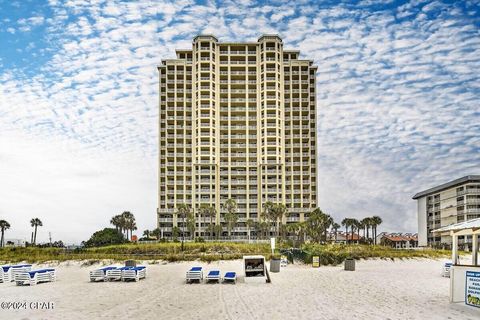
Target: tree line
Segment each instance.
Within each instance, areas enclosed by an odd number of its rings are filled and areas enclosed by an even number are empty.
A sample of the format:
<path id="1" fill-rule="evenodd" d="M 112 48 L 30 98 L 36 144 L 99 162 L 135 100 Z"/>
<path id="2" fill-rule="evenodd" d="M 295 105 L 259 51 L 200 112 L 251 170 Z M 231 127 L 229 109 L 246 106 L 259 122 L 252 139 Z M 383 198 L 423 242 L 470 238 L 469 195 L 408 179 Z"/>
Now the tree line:
<path id="1" fill-rule="evenodd" d="M 42 221 L 38 218 L 32 218 L 30 221 L 30 226 L 34 228 L 34 232 L 33 230 L 32 233 L 30 244 L 35 245 L 36 245 L 37 233 L 37 228 L 43 226 L 43 225 Z M 1 219 L 3 220 L 0 220 L 0 228 L 1 234 L 0 243 L 0 247 L 4 247 L 5 245 L 5 231 L 11 228 L 11 226 L 9 222 L 5 220 Z"/>
<path id="2" fill-rule="evenodd" d="M 305 221 L 285 224 L 281 224 L 283 218 L 288 218 L 291 214 L 286 206 L 280 203 L 266 202 L 258 220 L 249 219 L 245 220 L 248 240 L 250 240 L 252 229 L 256 234 L 257 238 L 266 239 L 272 234 L 281 239 L 293 238 L 298 241 L 305 241 L 307 238 L 315 242 L 325 242 L 333 240 L 327 236 L 333 234 L 336 242 L 339 228 L 344 225 L 346 234 L 346 243 L 360 242 L 376 244 L 377 227 L 382 223 L 382 219 L 377 216 L 369 217 L 359 220 L 352 218 L 345 218 L 341 222 L 341 226 L 331 216 L 325 213 L 318 207 L 306 216 Z M 183 240 L 187 231 L 191 240 L 194 239 L 198 220 L 200 224 L 207 223 L 205 231 L 210 239 L 218 239 L 223 232 L 223 226 L 216 221 L 217 212 L 214 206 L 202 204 L 195 214 L 191 206 L 182 203 L 178 205 L 174 215 L 177 221 L 182 223 L 172 228 L 172 237 L 176 240 L 180 235 Z M 239 218 L 237 214 L 238 208 L 234 199 L 228 199 L 222 206 L 224 224 L 229 238 L 232 239 L 231 234 L 237 225 Z M 151 230 L 145 230 L 143 234 L 145 238 L 154 237 L 158 239 L 162 238 L 162 227 Z M 355 232 L 359 238 L 354 239 Z M 363 238 L 359 237 L 362 230 Z"/>

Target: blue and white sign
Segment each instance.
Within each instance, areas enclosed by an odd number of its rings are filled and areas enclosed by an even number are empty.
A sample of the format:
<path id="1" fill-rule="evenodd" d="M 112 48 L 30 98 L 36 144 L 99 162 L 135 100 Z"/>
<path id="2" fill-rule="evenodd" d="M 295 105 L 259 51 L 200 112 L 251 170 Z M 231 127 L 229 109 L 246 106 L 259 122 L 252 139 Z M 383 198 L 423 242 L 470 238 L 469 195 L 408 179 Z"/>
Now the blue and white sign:
<path id="1" fill-rule="evenodd" d="M 465 303 L 468 305 L 478 307 L 480 308 L 480 272 L 470 271 L 466 271 Z"/>

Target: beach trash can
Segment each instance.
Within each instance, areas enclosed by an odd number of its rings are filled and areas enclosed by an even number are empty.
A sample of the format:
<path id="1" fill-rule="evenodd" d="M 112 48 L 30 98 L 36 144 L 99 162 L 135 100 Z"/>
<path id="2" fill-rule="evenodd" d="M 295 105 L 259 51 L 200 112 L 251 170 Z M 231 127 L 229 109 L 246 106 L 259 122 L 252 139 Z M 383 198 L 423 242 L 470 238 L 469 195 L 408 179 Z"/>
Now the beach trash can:
<path id="1" fill-rule="evenodd" d="M 344 270 L 349 271 L 355 271 L 355 260 L 353 258 L 349 258 L 345 260 Z"/>
<path id="2" fill-rule="evenodd" d="M 270 272 L 274 272 L 276 273 L 280 272 L 281 263 L 281 259 L 279 258 L 272 258 L 270 261 Z"/>
<path id="3" fill-rule="evenodd" d="M 134 260 L 126 260 L 125 262 L 125 266 L 128 267 L 136 267 L 136 261 Z"/>

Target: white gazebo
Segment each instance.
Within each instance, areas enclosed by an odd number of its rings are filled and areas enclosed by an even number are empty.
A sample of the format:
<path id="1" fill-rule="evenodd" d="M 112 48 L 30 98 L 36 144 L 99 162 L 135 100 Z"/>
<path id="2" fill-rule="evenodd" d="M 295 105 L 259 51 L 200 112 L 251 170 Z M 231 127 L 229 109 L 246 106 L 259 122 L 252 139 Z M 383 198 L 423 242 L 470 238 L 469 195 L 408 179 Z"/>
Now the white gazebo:
<path id="1" fill-rule="evenodd" d="M 480 266 L 478 260 L 478 253 L 479 249 L 478 242 L 478 237 L 480 234 L 480 218 L 450 225 L 434 230 L 433 233 L 448 235 L 452 236 L 452 261 L 453 265 L 450 270 L 450 302 L 464 302 L 468 305 L 480 307 Z M 458 257 L 458 236 L 472 236 L 472 265 L 461 264 Z"/>

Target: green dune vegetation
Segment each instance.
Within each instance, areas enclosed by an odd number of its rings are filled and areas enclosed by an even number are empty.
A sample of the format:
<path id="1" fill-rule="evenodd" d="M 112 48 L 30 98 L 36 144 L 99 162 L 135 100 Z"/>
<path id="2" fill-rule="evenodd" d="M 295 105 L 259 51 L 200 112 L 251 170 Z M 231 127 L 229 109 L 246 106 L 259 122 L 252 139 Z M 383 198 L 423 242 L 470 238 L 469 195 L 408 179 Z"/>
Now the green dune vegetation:
<path id="1" fill-rule="evenodd" d="M 167 243 L 152 243 L 148 244 L 132 243 L 99 247 L 70 250 L 63 248 L 50 248 L 28 247 L 4 248 L 0 249 L 0 263 L 13 263 L 23 261 L 34 263 L 48 262 L 53 261 L 86 260 L 92 263 L 104 259 L 120 261 L 129 259 L 151 261 L 189 261 L 198 260 L 207 262 L 221 260 L 241 259 L 243 255 L 251 255 L 258 254 L 270 257 L 271 253 L 269 244 L 252 244 L 219 242 L 185 243 L 183 252 L 181 249 L 181 244 L 176 242 Z M 451 251 L 445 250 L 396 250 L 389 247 L 370 245 L 352 244 L 348 245 L 342 244 L 317 244 L 312 243 L 301 245 L 293 255 L 298 262 L 311 263 L 313 256 L 319 256 L 321 265 L 336 265 L 342 263 L 346 258 L 363 259 L 377 258 L 382 259 L 439 258 L 449 257 Z M 288 250 L 282 243 L 276 254 Z"/>
<path id="2" fill-rule="evenodd" d="M 283 206 L 269 203 L 257 230 L 259 243 L 236 242 L 232 239 L 227 242 L 220 242 L 210 235 L 208 240 L 197 238 L 180 242 L 178 238 L 168 241 L 164 239 L 154 241 L 160 237 L 154 236 L 151 242 L 151 234 L 155 235 L 159 232 L 144 231 L 145 241 L 132 241 L 132 232 L 137 229 L 134 215 L 128 211 L 113 217 L 110 222 L 115 228 L 105 228 L 94 233 L 89 240 L 83 242 L 84 247 L 71 250 L 64 247 L 62 242 L 46 246 L 36 244 L 36 228 L 43 225 L 39 218 L 32 219 L 31 226 L 35 229 L 32 233 L 32 242 L 26 247 L 0 247 L 0 263 L 14 263 L 23 261 L 34 263 L 75 260 L 80 260 L 87 264 L 102 260 L 124 261 L 132 259 L 156 262 L 161 261 L 191 261 L 196 260 L 207 261 L 239 259 L 246 255 L 263 255 L 270 259 L 271 255 L 268 227 L 272 227 L 277 239 L 277 248 L 274 256 L 287 255 L 290 260 L 311 264 L 313 256 L 320 256 L 320 265 L 338 265 L 348 258 L 359 259 L 377 258 L 382 259 L 438 258 L 450 257 L 450 251 L 429 249 L 399 250 L 375 244 L 376 228 L 382 222 L 380 217 L 366 218 L 360 221 L 346 217 L 341 224 L 345 227 L 346 235 L 350 230 L 350 235 L 357 234 L 357 239 L 347 238 L 346 243 L 337 243 L 337 231 L 340 227 L 331 217 L 318 208 L 311 212 L 306 221 L 283 226 L 278 223 L 287 210 Z M 6 221 L 0 220 L 2 235 L 8 228 Z M 235 225 L 236 218 L 232 216 L 232 224 Z M 333 238 L 328 236 L 329 231 L 334 234 Z M 359 237 L 362 230 L 364 237 Z"/>

